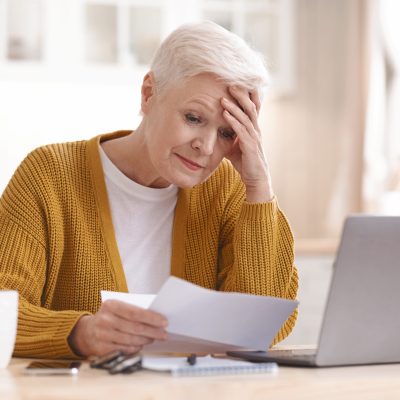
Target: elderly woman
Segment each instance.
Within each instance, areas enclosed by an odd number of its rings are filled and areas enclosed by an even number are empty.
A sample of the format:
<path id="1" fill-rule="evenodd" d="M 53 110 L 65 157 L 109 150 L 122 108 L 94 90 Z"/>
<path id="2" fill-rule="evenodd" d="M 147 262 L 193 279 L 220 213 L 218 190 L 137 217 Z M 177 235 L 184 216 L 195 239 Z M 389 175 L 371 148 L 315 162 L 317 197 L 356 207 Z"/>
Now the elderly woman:
<path id="1" fill-rule="evenodd" d="M 144 77 L 141 92 L 142 121 L 136 130 L 110 133 L 85 141 L 44 146 L 30 153 L 17 170 L 1 198 L 0 209 L 0 288 L 17 289 L 20 295 L 18 332 L 14 354 L 18 356 L 54 358 L 99 355 L 115 350 L 131 353 L 154 341 L 165 339 L 168 322 L 164 316 L 117 301 L 101 303 L 100 290 L 156 293 L 170 274 L 208 288 L 223 291 L 233 291 L 295 299 L 297 290 L 297 273 L 293 261 L 293 240 L 289 226 L 275 198 L 261 140 L 261 132 L 257 120 L 260 107 L 260 91 L 266 83 L 267 74 L 261 58 L 238 37 L 215 24 L 209 22 L 180 27 L 166 39 L 156 53 L 149 72 Z M 279 341 L 289 334 L 295 322 L 296 311 L 286 322 L 274 340 Z"/>

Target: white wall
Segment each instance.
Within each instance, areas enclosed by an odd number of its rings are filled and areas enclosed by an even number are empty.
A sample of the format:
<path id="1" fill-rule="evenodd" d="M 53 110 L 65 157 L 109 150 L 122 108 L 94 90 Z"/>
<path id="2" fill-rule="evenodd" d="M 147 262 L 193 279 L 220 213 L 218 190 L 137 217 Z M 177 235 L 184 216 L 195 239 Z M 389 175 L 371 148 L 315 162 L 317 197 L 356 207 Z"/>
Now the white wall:
<path id="1" fill-rule="evenodd" d="M 86 139 L 98 134 L 120 129 L 134 129 L 139 121 L 140 88 L 141 76 L 138 82 L 132 85 L 69 83 L 39 82 L 5 82 L 0 80 L 0 154 L 1 158 L 0 179 L 0 193 L 2 192 L 16 168 L 28 152 L 38 146 L 51 143 Z"/>

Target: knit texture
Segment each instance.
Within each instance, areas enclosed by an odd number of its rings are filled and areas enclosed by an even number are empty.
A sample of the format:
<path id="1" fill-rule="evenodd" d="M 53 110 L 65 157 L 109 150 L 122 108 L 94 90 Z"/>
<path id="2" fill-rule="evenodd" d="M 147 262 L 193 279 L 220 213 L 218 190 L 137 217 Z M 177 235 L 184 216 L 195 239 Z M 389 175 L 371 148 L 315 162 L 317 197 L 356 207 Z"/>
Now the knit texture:
<path id="1" fill-rule="evenodd" d="M 99 142 L 129 134 L 128 130 L 96 137 L 91 140 L 44 146 L 30 153 L 16 171 L 0 199 L 0 289 L 17 289 L 20 297 L 17 337 L 14 355 L 23 357 L 76 358 L 68 344 L 68 337 L 78 319 L 84 314 L 95 313 L 101 305 L 100 290 L 128 291 L 114 233 L 103 173 L 98 151 Z M 250 204 L 245 201 L 245 189 L 240 177 L 229 161 L 225 160 L 207 181 L 191 189 L 180 189 L 174 219 L 171 264 L 171 274 L 207 288 L 226 291 L 233 291 L 295 299 L 298 285 L 297 271 L 293 262 L 293 239 L 290 228 L 275 199 L 268 203 Z M 284 324 L 274 341 L 279 341 L 288 335 L 294 326 L 297 314 L 297 309 Z"/>

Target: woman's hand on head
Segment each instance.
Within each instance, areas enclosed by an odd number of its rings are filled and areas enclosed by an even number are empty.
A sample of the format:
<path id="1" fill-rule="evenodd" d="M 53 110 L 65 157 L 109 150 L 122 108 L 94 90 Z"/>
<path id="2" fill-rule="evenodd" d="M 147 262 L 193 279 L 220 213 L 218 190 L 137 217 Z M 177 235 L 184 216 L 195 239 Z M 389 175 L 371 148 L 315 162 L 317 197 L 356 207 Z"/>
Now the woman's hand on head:
<path id="1" fill-rule="evenodd" d="M 221 103 L 224 110 L 223 115 L 227 122 L 234 131 L 236 135 L 232 150 L 227 156 L 239 173 L 246 187 L 246 200 L 249 202 L 262 202 L 271 201 L 274 195 L 273 193 L 269 171 L 262 145 L 261 131 L 258 124 L 258 116 L 261 104 L 259 96 L 257 91 L 248 92 L 247 89 L 235 86 L 230 86 L 229 91 L 236 102 L 231 101 L 225 98 L 221 98 Z"/>
<path id="2" fill-rule="evenodd" d="M 165 329 L 167 325 L 167 321 L 165 317 L 153 311 L 144 309 L 122 302 L 114 300 L 109 300 L 103 303 L 99 311 L 93 315 L 86 315 L 80 318 L 71 333 L 68 340 L 73 351 L 80 356 L 101 355 L 118 350 L 128 354 L 140 351 L 144 345 L 152 343 L 155 340 L 164 340 L 167 336 Z"/>

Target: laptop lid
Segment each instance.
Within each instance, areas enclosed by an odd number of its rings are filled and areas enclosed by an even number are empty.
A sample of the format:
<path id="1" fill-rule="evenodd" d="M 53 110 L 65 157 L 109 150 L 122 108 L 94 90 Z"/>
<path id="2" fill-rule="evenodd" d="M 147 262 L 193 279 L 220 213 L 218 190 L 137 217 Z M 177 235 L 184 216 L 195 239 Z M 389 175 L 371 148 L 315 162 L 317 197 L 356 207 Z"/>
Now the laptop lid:
<path id="1" fill-rule="evenodd" d="M 400 362 L 400 345 L 399 341 L 400 323 L 400 216 L 370 216 L 360 215 L 348 217 L 344 224 L 341 241 L 335 263 L 331 285 L 322 325 L 316 359 L 316 365 L 324 366 Z"/>

